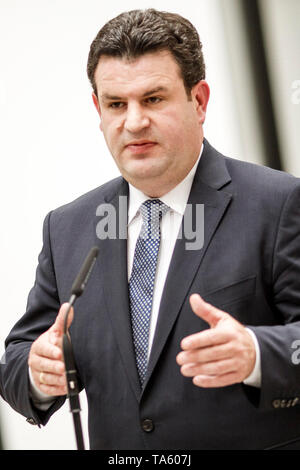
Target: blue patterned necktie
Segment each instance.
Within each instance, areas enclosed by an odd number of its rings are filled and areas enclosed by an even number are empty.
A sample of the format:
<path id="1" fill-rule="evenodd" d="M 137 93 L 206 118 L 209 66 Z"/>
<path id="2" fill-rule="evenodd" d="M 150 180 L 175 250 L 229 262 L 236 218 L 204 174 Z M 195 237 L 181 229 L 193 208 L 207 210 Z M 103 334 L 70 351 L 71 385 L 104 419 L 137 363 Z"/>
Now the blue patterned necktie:
<path id="1" fill-rule="evenodd" d="M 160 221 L 162 217 L 170 208 L 158 199 L 146 200 L 141 206 L 140 210 L 143 220 L 141 231 L 136 244 L 134 257 L 132 271 L 129 283 L 129 289 L 132 331 L 137 367 L 141 385 L 143 384 L 147 369 L 147 359 L 149 332 L 150 319 L 152 307 L 153 293 L 157 261 L 160 243 Z"/>

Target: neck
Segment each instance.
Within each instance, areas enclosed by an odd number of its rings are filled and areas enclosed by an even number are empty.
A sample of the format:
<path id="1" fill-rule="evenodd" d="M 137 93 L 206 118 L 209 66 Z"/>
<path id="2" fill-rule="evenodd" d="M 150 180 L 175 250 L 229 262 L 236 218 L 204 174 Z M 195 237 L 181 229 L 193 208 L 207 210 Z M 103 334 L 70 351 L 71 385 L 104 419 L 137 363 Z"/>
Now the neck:
<path id="1" fill-rule="evenodd" d="M 186 168 L 185 171 L 175 177 L 171 177 L 167 178 L 165 174 L 157 178 L 148 179 L 144 178 L 139 180 L 136 179 L 132 180 L 128 180 L 129 183 L 142 192 L 147 196 L 151 198 L 159 198 L 163 196 L 171 191 L 185 179 L 192 169 L 196 161 L 192 163 L 191 167 Z"/>

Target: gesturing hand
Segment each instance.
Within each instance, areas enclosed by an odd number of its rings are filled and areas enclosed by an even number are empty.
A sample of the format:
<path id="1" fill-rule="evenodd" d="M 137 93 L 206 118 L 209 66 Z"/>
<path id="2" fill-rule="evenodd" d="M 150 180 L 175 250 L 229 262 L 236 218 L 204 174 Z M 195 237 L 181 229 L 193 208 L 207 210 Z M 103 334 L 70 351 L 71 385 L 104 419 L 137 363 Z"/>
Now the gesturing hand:
<path id="1" fill-rule="evenodd" d="M 65 369 L 62 350 L 62 341 L 64 326 L 64 317 L 68 304 L 63 304 L 60 309 L 54 324 L 44 333 L 37 338 L 32 345 L 30 350 L 28 362 L 34 382 L 41 391 L 51 396 L 58 396 L 67 394 L 67 387 L 65 375 Z M 73 320 L 73 308 L 71 308 L 68 319 L 68 328 Z"/>
<path id="2" fill-rule="evenodd" d="M 254 343 L 251 336 L 245 327 L 230 315 L 205 302 L 197 293 L 190 296 L 190 302 L 193 312 L 209 324 L 211 328 L 184 338 L 181 343 L 182 351 L 178 354 L 176 359 L 181 368 L 181 373 L 187 377 L 193 377 L 193 382 L 196 386 L 203 387 L 220 387 L 242 382 L 249 376 L 255 366 L 256 355 Z"/>

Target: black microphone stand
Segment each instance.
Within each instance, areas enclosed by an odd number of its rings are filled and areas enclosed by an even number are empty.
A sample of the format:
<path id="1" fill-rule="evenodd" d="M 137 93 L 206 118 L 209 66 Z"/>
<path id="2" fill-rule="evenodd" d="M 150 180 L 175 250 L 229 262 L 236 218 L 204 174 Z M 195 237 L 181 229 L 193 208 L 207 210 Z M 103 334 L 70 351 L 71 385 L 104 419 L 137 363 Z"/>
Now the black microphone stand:
<path id="1" fill-rule="evenodd" d="M 62 345 L 68 394 L 67 394 L 70 406 L 70 410 L 72 414 L 77 446 L 77 450 L 85 450 L 83 435 L 82 430 L 80 413 L 81 411 L 79 395 L 79 389 L 76 369 L 71 341 L 67 326 L 69 313 L 76 300 L 83 292 L 96 260 L 98 253 L 98 248 L 94 246 L 89 253 L 79 273 L 72 286 L 71 292 L 71 296 L 69 300 L 69 305 L 64 318 L 64 329 Z"/>
<path id="2" fill-rule="evenodd" d="M 76 296 L 71 296 L 72 301 L 65 315 L 65 322 L 62 347 L 63 349 L 63 354 L 65 365 L 65 370 L 67 385 L 68 394 L 67 395 L 69 399 L 70 410 L 72 414 L 77 446 L 77 450 L 85 450 L 84 442 L 81 424 L 81 420 L 80 413 L 81 411 L 79 395 L 79 389 L 78 384 L 77 375 L 71 342 L 69 334 L 67 330 L 67 318 L 71 307 L 74 303 Z"/>

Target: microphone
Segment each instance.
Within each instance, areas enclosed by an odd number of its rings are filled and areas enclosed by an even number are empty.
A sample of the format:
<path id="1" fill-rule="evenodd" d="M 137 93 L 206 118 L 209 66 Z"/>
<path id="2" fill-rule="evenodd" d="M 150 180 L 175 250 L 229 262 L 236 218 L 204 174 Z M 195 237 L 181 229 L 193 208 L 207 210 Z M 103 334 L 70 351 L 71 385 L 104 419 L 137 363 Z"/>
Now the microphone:
<path id="1" fill-rule="evenodd" d="M 91 249 L 82 266 L 72 286 L 71 293 L 77 297 L 81 296 L 84 290 L 96 260 L 99 250 L 99 248 L 95 246 Z"/>
<path id="2" fill-rule="evenodd" d="M 77 298 L 82 295 L 87 283 L 95 263 L 98 255 L 99 249 L 98 247 L 94 246 L 90 251 L 87 256 L 79 272 L 72 285 L 71 292 L 71 296 L 69 300 L 69 306 L 66 312 L 64 320 L 64 333 L 68 332 L 67 331 L 67 320 L 69 312 L 71 308 L 74 304 Z"/>
<path id="3" fill-rule="evenodd" d="M 80 409 L 79 391 L 76 368 L 69 334 L 67 330 L 67 321 L 70 310 L 76 299 L 82 295 L 87 283 L 97 258 L 99 250 L 95 245 L 89 252 L 71 288 L 71 295 L 69 301 L 69 305 L 64 318 L 64 329 L 62 345 L 63 351 L 63 355 L 65 366 L 65 370 L 70 408 L 73 418 L 77 447 L 78 450 L 84 450 L 84 443 L 81 425 L 80 415 L 81 407 Z"/>

